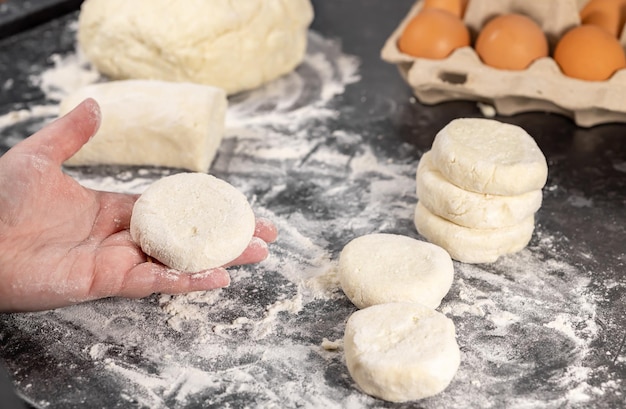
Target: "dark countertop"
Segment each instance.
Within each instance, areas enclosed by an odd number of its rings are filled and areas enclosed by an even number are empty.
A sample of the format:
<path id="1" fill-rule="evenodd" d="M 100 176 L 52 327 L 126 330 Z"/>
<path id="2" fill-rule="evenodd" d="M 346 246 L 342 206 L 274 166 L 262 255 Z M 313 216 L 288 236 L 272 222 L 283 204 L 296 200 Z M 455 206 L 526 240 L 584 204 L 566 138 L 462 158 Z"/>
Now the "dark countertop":
<path id="1" fill-rule="evenodd" d="M 44 23 L 50 20 L 68 13 L 78 8 L 83 0 L 6 0 L 0 4 L 0 39 L 13 35 Z"/>
<path id="2" fill-rule="evenodd" d="M 106 300 L 46 313 L 0 315 L 0 357 L 6 362 L 21 394 L 38 407 L 168 407 L 271 406 L 277 402 L 300 407 L 438 407 L 611 408 L 623 406 L 626 377 L 626 244 L 626 124 L 609 124 L 586 129 L 576 127 L 569 118 L 538 112 L 496 119 L 524 127 L 537 141 L 549 162 L 549 174 L 533 240 L 526 250 L 490 265 L 455 264 L 455 284 L 439 309 L 455 320 L 463 358 L 458 376 L 444 393 L 416 404 L 394 405 L 365 397 L 355 389 L 340 354 L 319 349 L 322 338 L 341 339 L 345 319 L 355 309 L 337 289 L 317 293 L 294 277 L 323 277 L 344 244 L 357 235 L 381 230 L 418 237 L 411 220 L 415 199 L 412 177 L 420 156 L 429 148 L 436 132 L 455 117 L 481 117 L 475 102 L 455 102 L 426 107 L 415 101 L 394 67 L 379 60 L 381 46 L 413 1 L 314 1 L 316 17 L 311 29 L 323 38 L 314 37 L 312 52 L 320 52 L 332 66 L 338 53 L 359 58 L 358 82 L 347 81 L 345 91 L 319 107 L 320 117 L 305 124 L 263 124 L 255 128 L 240 117 L 237 125 L 263 133 L 265 138 L 252 138 L 243 132 L 225 139 L 213 170 L 254 198 L 255 209 L 276 221 L 282 233 L 270 261 L 257 267 L 242 268 L 230 288 L 219 293 L 219 304 L 213 298 L 168 300 L 155 296 L 141 301 Z M 75 13 L 0 40 L 0 116 L 26 107 L 55 106 L 33 79 L 54 65 L 51 55 L 73 53 L 74 33 L 67 28 Z M 121 190 L 130 190 L 163 173 L 114 168 L 75 171 L 73 175 L 88 182 L 112 179 Z M 0 128 L 2 152 L 42 125 L 42 117 L 26 116 L 24 120 Z M 167 307 L 198 307 L 188 320 L 172 324 Z M 297 72 L 305 81 L 316 67 L 314 58 Z M 245 95 L 231 98 L 236 108 L 252 97 Z M 206 382 L 198 384 L 190 369 L 198 370 Z M 271 153 L 292 147 L 303 156 L 293 158 L 290 151 Z M 206 345 L 219 345 L 217 353 Z M 145 340 L 154 338 L 158 348 Z M 199 313 L 204 321 L 192 319 Z"/>

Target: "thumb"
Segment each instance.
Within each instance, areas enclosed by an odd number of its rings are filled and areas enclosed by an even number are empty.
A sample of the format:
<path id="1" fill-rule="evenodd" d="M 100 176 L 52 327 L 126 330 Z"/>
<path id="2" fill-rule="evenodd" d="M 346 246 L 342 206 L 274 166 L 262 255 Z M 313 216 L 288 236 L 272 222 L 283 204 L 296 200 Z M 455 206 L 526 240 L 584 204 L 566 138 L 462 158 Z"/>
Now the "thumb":
<path id="1" fill-rule="evenodd" d="M 20 149 L 32 150 L 44 153 L 50 160 L 60 165 L 66 160 L 76 153 L 96 132 L 100 126 L 101 118 L 101 114 L 99 106 L 95 100 L 88 98 L 67 114 L 55 120 L 25 140 L 20 145 Z"/>

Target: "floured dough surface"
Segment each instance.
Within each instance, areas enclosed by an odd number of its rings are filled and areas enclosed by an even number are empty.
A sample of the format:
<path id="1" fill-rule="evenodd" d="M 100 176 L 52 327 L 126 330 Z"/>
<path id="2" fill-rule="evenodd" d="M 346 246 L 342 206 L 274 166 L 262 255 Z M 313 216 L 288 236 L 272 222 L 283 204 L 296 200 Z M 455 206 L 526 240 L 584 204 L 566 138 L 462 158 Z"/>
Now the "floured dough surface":
<path id="1" fill-rule="evenodd" d="M 255 216 L 245 196 L 231 185 L 224 181 L 204 173 L 180 173 L 156 181 L 143 193 L 134 205 L 130 226 L 130 232 L 133 239 L 145 253 L 172 268 L 186 272 L 196 272 L 225 265 L 239 256 L 249 244 L 255 230 Z"/>
<path id="2" fill-rule="evenodd" d="M 291 71 L 302 61 L 306 48 L 308 27 L 314 17 L 310 0 L 251 0 L 239 1 L 217 0 L 188 0 L 182 1 L 160 0 L 88 0 L 83 3 L 79 17 L 78 40 L 81 49 L 98 70 L 113 79 L 156 79 L 168 81 L 185 81 L 216 86 L 224 89 L 230 94 L 256 87 Z"/>
<path id="3" fill-rule="evenodd" d="M 365 393 L 391 402 L 402 402 L 425 398 L 441 392 L 448 386 L 455 375 L 460 364 L 460 351 L 456 340 L 454 323 L 442 314 L 430 308 L 418 304 L 408 303 L 389 303 L 372 306 L 353 313 L 347 321 L 344 337 L 344 347 L 346 363 L 352 378 Z"/>
<path id="4" fill-rule="evenodd" d="M 223 138 L 227 105 L 226 95 L 223 90 L 215 87 L 189 83 L 179 83 L 151 80 L 127 80 L 92 84 L 79 89 L 62 100 L 60 106 L 60 115 L 66 114 L 86 98 L 94 98 L 101 108 L 101 124 L 96 134 L 74 155 L 64 163 L 69 166 L 88 165 L 102 165 L 159 166 L 186 169 L 203 173 L 209 169 Z"/>
<path id="5" fill-rule="evenodd" d="M 432 213 L 418 201 L 416 208 L 414 221 L 417 231 L 429 241 L 446 249 L 454 260 L 469 263 L 486 263 L 495 262 L 500 256 L 520 251 L 527 245 L 531 238 L 534 230 L 534 214 L 518 224 L 507 227 L 492 229 L 475 229 L 459 226 Z"/>
<path id="6" fill-rule="evenodd" d="M 546 182 L 548 169 L 546 159 L 534 140 L 525 130 L 520 127 L 489 119 L 477 118 L 460 118 L 452 121 L 437 134 L 432 145 L 432 161 L 436 167 L 448 181 L 463 189 L 479 193 L 499 195 L 518 195 L 542 188 Z"/>
<path id="7" fill-rule="evenodd" d="M 454 272 L 452 260 L 447 252 L 436 245 L 401 235 L 387 234 L 371 234 L 356 238 L 347 244 L 340 254 L 338 272 L 342 289 L 348 298 L 360 309 L 377 304 L 393 302 L 417 302 L 435 309 L 451 287 Z"/>
<path id="8" fill-rule="evenodd" d="M 432 213 L 456 224 L 466 227 L 480 229 L 498 228 L 516 225 L 531 216 L 542 206 L 542 190 L 538 189 L 515 196 L 506 196 L 476 193 L 462 189 L 446 180 L 432 162 L 432 155 L 430 151 L 424 154 L 420 160 L 416 175 L 416 191 L 418 200 Z"/>

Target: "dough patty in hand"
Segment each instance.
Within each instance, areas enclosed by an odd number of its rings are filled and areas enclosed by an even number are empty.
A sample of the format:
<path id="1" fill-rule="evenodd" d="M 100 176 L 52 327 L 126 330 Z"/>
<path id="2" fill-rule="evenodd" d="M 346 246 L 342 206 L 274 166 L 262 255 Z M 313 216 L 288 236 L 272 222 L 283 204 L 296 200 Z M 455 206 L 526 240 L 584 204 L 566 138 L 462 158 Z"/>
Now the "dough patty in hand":
<path id="1" fill-rule="evenodd" d="M 133 239 L 145 253 L 172 268 L 186 272 L 196 272 L 222 266 L 241 255 L 250 242 L 255 230 L 255 216 L 245 196 L 230 184 L 213 176 L 202 173 L 179 173 L 156 181 L 143 193 L 134 205 L 130 225 L 130 232 Z"/>

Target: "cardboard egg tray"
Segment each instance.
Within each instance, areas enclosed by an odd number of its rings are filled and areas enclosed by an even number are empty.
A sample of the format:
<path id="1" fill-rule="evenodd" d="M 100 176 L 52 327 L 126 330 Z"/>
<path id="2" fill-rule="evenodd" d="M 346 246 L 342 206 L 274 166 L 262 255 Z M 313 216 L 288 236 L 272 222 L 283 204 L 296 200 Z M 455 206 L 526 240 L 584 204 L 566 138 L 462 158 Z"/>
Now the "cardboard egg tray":
<path id="1" fill-rule="evenodd" d="M 565 76 L 552 58 L 547 57 L 536 60 L 526 70 L 520 71 L 496 69 L 483 64 L 472 47 L 465 47 L 455 50 L 447 59 L 435 60 L 414 57 L 400 52 L 397 42 L 406 25 L 422 9 L 422 1 L 418 0 L 407 15 L 385 43 L 381 55 L 383 60 L 397 65 L 401 74 L 411 87 L 418 100 L 425 104 L 433 104 L 453 100 L 471 100 L 491 104 L 498 113 L 505 116 L 524 112 L 541 111 L 553 112 L 569 116 L 582 128 L 610 122 L 626 122 L 626 68 L 617 72 L 607 81 L 586 81 Z M 517 13 L 529 16 L 540 25 L 547 37 L 551 53 L 559 38 L 569 29 L 580 24 L 579 10 L 586 2 L 579 0 L 470 0 L 464 16 L 464 21 L 470 31 L 473 43 L 482 26 L 494 16 L 507 13 Z M 626 30 L 622 29 L 620 42 L 626 49 Z"/>

